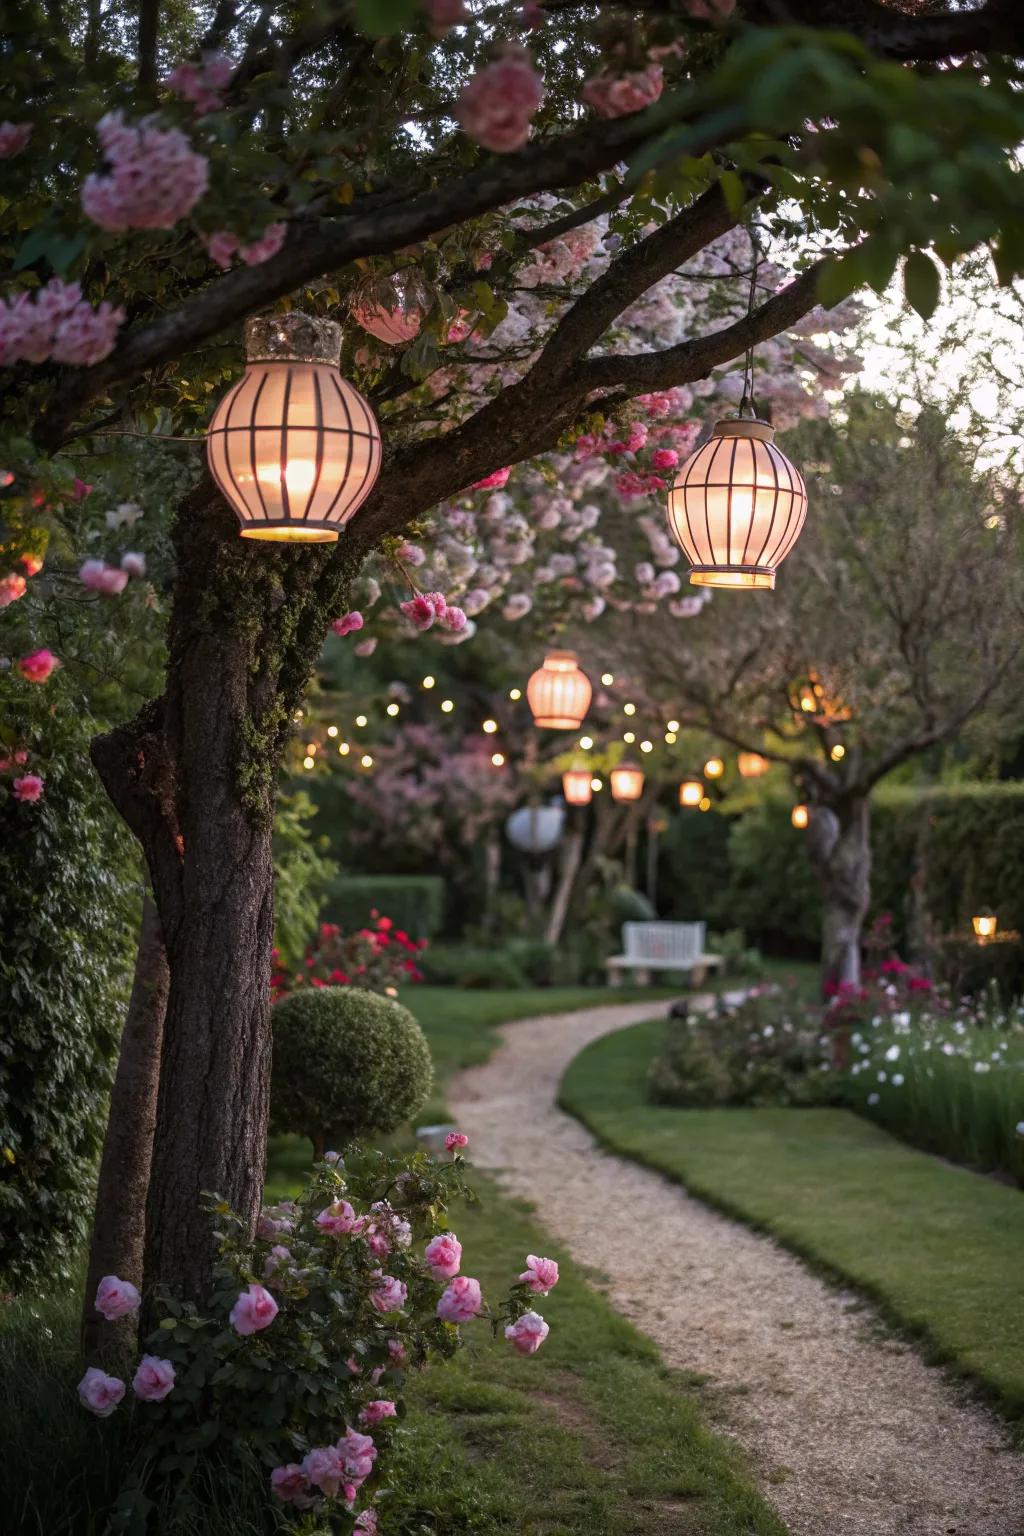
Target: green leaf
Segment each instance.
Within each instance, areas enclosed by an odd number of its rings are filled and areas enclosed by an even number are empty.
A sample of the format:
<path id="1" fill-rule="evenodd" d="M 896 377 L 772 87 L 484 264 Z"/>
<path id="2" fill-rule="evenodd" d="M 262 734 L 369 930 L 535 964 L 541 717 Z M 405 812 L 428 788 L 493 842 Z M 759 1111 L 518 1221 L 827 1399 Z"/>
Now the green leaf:
<path id="1" fill-rule="evenodd" d="M 858 250 L 858 265 L 871 288 L 880 295 L 884 292 L 892 278 L 899 255 L 897 247 L 883 236 L 876 235 L 864 243 Z"/>
<path id="2" fill-rule="evenodd" d="M 906 300 L 925 321 L 931 317 L 939 301 L 941 291 L 939 270 L 932 258 L 923 251 L 914 251 L 906 259 L 903 271 L 903 281 Z"/>
<path id="3" fill-rule="evenodd" d="M 373 37 L 386 37 L 410 28 L 414 21 L 418 9 L 416 0 L 355 0 L 355 17 L 360 30 Z"/>
<path id="4" fill-rule="evenodd" d="M 858 251 L 853 251 L 832 261 L 822 269 L 818 279 L 817 288 L 819 301 L 826 309 L 835 306 L 857 289 L 865 280 L 865 274 L 860 264 Z"/>

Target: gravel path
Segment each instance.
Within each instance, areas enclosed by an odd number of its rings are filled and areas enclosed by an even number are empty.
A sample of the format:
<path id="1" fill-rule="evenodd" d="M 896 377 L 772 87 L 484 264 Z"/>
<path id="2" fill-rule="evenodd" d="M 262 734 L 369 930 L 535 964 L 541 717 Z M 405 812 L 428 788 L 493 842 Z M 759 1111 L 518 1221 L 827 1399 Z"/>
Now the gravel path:
<path id="1" fill-rule="evenodd" d="M 711 1210 L 659 1175 L 601 1151 L 587 1130 L 556 1107 L 555 1098 L 566 1065 L 586 1044 L 606 1033 L 667 1011 L 667 1004 L 644 1003 L 509 1023 L 490 1062 L 457 1075 L 449 1095 L 458 1126 L 470 1134 L 472 1161 L 496 1172 L 503 1189 L 533 1201 L 544 1226 L 567 1245 L 576 1260 L 608 1278 L 603 1287 L 613 1304 L 656 1342 L 669 1366 L 708 1374 L 727 1427 L 745 1447 L 765 1494 L 795 1536 L 1020 1536 L 1024 1529 L 1024 1459 L 1010 1450 L 1001 1425 L 912 1349 L 886 1336 L 856 1296 L 830 1288 L 774 1242 Z"/>

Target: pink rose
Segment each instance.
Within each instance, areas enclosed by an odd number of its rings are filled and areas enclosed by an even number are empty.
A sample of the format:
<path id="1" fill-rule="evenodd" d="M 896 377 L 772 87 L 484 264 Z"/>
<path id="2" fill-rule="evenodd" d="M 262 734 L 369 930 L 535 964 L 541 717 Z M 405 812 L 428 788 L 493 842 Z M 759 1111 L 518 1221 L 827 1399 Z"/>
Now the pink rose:
<path id="1" fill-rule="evenodd" d="M 614 118 L 638 112 L 658 99 L 663 89 L 663 73 L 659 64 L 652 64 L 642 71 L 634 71 L 618 74 L 606 71 L 587 81 L 582 89 L 582 99 L 602 117 Z"/>
<path id="2" fill-rule="evenodd" d="M 45 781 L 37 774 L 27 774 L 13 780 L 12 787 L 12 793 L 14 798 L 19 801 L 29 803 L 38 802 L 42 796 Z"/>
<path id="3" fill-rule="evenodd" d="M 468 1136 L 462 1133 L 456 1132 L 451 1132 L 446 1136 L 444 1144 L 445 1149 L 453 1153 L 460 1151 L 468 1145 Z"/>
<path id="4" fill-rule="evenodd" d="M 535 1354 L 549 1333 L 549 1326 L 539 1314 L 532 1311 L 523 1314 L 515 1323 L 505 1327 L 505 1335 L 520 1354 L 529 1355 Z"/>
<path id="5" fill-rule="evenodd" d="M 0 159 L 10 159 L 23 151 L 33 131 L 33 125 L 29 123 L 15 124 L 9 121 L 4 121 L 0 126 Z"/>
<path id="6" fill-rule="evenodd" d="M 364 624 L 363 615 L 358 611 L 352 611 L 333 621 L 331 627 L 334 633 L 340 637 L 344 637 L 353 632 L 361 630 Z"/>
<path id="7" fill-rule="evenodd" d="M 371 1273 L 374 1284 L 370 1299 L 373 1306 L 381 1314 L 401 1309 L 404 1305 L 407 1297 L 407 1288 L 405 1284 L 392 1276 L 384 1274 L 378 1269 Z"/>
<path id="8" fill-rule="evenodd" d="M 466 83 L 456 103 L 454 114 L 466 133 L 483 147 L 498 153 L 508 153 L 521 148 L 529 137 L 532 118 L 543 100 L 543 84 L 525 49 L 508 43 L 496 60 L 482 69 Z"/>
<path id="9" fill-rule="evenodd" d="M 434 1278 L 438 1280 L 447 1280 L 457 1275 L 461 1264 L 462 1246 L 454 1233 L 443 1233 L 436 1236 L 427 1244 L 424 1256 Z"/>
<path id="10" fill-rule="evenodd" d="M 310 1482 L 302 1467 L 298 1464 L 292 1463 L 275 1467 L 271 1473 L 271 1485 L 273 1493 L 283 1502 L 295 1503 L 300 1508 L 307 1507 L 313 1500 L 309 1498 Z"/>
<path id="11" fill-rule="evenodd" d="M 250 1335 L 267 1327 L 272 1323 L 278 1312 L 278 1305 L 271 1294 L 263 1286 L 253 1283 L 248 1286 L 247 1290 L 240 1293 L 229 1315 L 229 1321 L 237 1333 L 244 1336 Z"/>
<path id="12" fill-rule="evenodd" d="M 140 1304 L 140 1296 L 136 1287 L 130 1282 L 122 1280 L 115 1276 L 106 1276 L 99 1282 L 95 1302 L 96 1310 L 102 1314 L 107 1321 L 113 1321 L 128 1315 L 137 1310 Z"/>
<path id="13" fill-rule="evenodd" d="M 415 597 L 399 604 L 400 611 L 419 632 L 427 631 L 434 624 L 437 614 L 429 595 L 418 593 Z"/>
<path id="14" fill-rule="evenodd" d="M 652 457 L 652 465 L 657 470 L 663 470 L 677 467 L 679 460 L 678 454 L 675 450 L 662 448 L 655 451 Z"/>
<path id="15" fill-rule="evenodd" d="M 315 1222 L 321 1230 L 333 1236 L 346 1235 L 359 1232 L 365 1223 L 365 1218 L 357 1217 L 353 1207 L 346 1201 L 342 1199 L 336 1201 L 319 1213 Z"/>
<path id="16" fill-rule="evenodd" d="M 301 1469 L 310 1483 L 316 1485 L 326 1496 L 335 1496 L 344 1480 L 345 1470 L 342 1457 L 337 1447 L 333 1446 L 317 1447 L 310 1450 L 301 1463 Z"/>
<path id="17" fill-rule="evenodd" d="M 504 487 L 508 481 L 511 471 L 511 467 L 504 467 L 496 470 L 470 486 L 469 490 L 484 490 Z"/>
<path id="18" fill-rule="evenodd" d="M 557 1284 L 559 1277 L 559 1269 L 556 1261 L 534 1255 L 527 1254 L 527 1268 L 519 1277 L 519 1282 L 526 1284 L 534 1294 L 545 1295 Z"/>
<path id="19" fill-rule="evenodd" d="M 360 1421 L 371 1426 L 379 1423 L 385 1419 L 396 1416 L 397 1411 L 395 1403 L 391 1400 L 381 1399 L 371 1401 L 365 1406 L 360 1414 Z"/>
<path id="20" fill-rule="evenodd" d="M 454 633 L 461 633 L 466 627 L 468 620 L 464 610 L 456 606 L 448 606 L 441 618 L 442 625 L 448 630 Z"/>
<path id="21" fill-rule="evenodd" d="M 28 588 L 25 577 L 18 573 L 11 573 L 0 579 L 0 608 L 4 608 L 22 597 Z"/>
<path id="22" fill-rule="evenodd" d="M 481 1288 L 477 1280 L 461 1275 L 453 1279 L 437 1303 L 436 1316 L 447 1322 L 457 1323 L 466 1321 L 479 1314 L 482 1304 Z"/>
<path id="23" fill-rule="evenodd" d="M 380 1260 L 385 1259 L 391 1252 L 391 1243 L 388 1237 L 382 1232 L 372 1228 L 366 1237 L 367 1245 L 373 1257 Z"/>
<path id="24" fill-rule="evenodd" d="M 377 1513 L 371 1509 L 366 1509 L 356 1519 L 353 1529 L 354 1533 L 360 1532 L 360 1536 L 378 1536 L 379 1530 Z"/>
<path id="25" fill-rule="evenodd" d="M 21 658 L 17 665 L 17 669 L 25 680 L 37 684 L 44 683 L 59 664 L 58 659 L 51 651 L 46 648 L 42 648 Z"/>
<path id="26" fill-rule="evenodd" d="M 387 1346 L 390 1359 L 390 1363 L 393 1368 L 401 1368 L 408 1363 L 409 1356 L 404 1342 L 396 1337 L 390 1337 L 387 1342 Z"/>
<path id="27" fill-rule="evenodd" d="M 266 1280 L 272 1280 L 277 1274 L 280 1268 L 290 1262 L 292 1256 L 290 1251 L 287 1247 L 280 1245 L 274 1245 L 265 1261 L 263 1275 Z"/>
<path id="28" fill-rule="evenodd" d="M 106 1375 L 99 1367 L 89 1367 L 78 1387 L 79 1398 L 83 1405 L 99 1417 L 104 1418 L 109 1417 L 123 1398 L 125 1391 L 125 1384 L 120 1379 Z"/>
<path id="29" fill-rule="evenodd" d="M 103 560 L 91 559 L 84 562 L 79 571 L 79 579 L 87 588 L 109 595 L 119 595 L 127 584 L 129 579 L 129 570 L 108 566 Z"/>
<path id="30" fill-rule="evenodd" d="M 343 1461 L 345 1471 L 348 1476 L 361 1481 L 371 1474 L 377 1454 L 377 1450 L 371 1437 L 347 1427 L 344 1436 L 337 1442 L 337 1451 Z"/>
<path id="31" fill-rule="evenodd" d="M 135 1394 L 141 1401 L 159 1402 L 166 1398 L 173 1389 L 175 1382 L 175 1370 L 172 1363 L 149 1354 L 144 1354 L 141 1359 L 132 1383 Z"/>

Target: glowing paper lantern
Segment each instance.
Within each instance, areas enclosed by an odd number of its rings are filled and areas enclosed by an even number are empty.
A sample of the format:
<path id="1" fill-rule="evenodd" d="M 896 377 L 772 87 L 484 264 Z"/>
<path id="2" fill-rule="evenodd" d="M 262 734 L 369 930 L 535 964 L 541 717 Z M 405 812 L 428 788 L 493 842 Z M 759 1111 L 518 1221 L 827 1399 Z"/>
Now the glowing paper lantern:
<path id="1" fill-rule="evenodd" d="M 799 830 L 807 829 L 809 821 L 809 809 L 807 805 L 802 803 L 794 806 L 791 812 L 791 823 L 793 827 Z"/>
<path id="2" fill-rule="evenodd" d="M 699 779 L 686 779 L 679 786 L 679 802 L 682 807 L 698 807 L 704 797 L 704 785 Z"/>
<path id="3" fill-rule="evenodd" d="M 709 440 L 681 466 L 668 499 L 668 522 L 673 535 L 691 562 L 690 582 L 698 586 L 774 589 L 777 568 L 790 552 L 802 529 L 806 513 L 806 489 L 800 473 L 773 444 L 774 428 L 763 421 L 735 418 L 717 422 Z"/>
<path id="4" fill-rule="evenodd" d="M 740 774 L 744 777 L 758 777 L 767 772 L 770 765 L 767 759 L 755 752 L 749 751 L 739 752 L 737 761 Z"/>
<path id="5" fill-rule="evenodd" d="M 279 542 L 334 542 L 372 489 L 381 467 L 381 440 L 378 424 L 367 402 L 338 372 L 342 331 L 336 323 L 294 313 L 251 318 L 246 325 L 247 368 L 242 378 L 217 405 L 207 433 L 208 464 L 218 485 L 240 520 L 242 537 Z"/>
<path id="6" fill-rule="evenodd" d="M 625 802 L 639 800 L 643 793 L 645 778 L 643 770 L 638 766 L 628 761 L 624 761 L 611 770 L 610 777 L 612 795 L 615 800 Z"/>
<path id="7" fill-rule="evenodd" d="M 575 653 L 567 651 L 551 651 L 546 655 L 543 665 L 530 678 L 527 685 L 527 698 L 536 725 L 543 728 L 576 730 L 580 728 L 590 703 L 592 691 L 589 680 L 579 667 Z"/>
<path id="8" fill-rule="evenodd" d="M 723 760 L 717 757 L 711 757 L 704 764 L 704 773 L 706 777 L 712 779 L 721 777 L 724 771 L 724 764 Z"/>
<path id="9" fill-rule="evenodd" d="M 995 936 L 997 929 L 997 917 L 991 914 L 980 914 L 972 917 L 972 925 L 975 934 L 982 943 Z"/>
<path id="10" fill-rule="evenodd" d="M 592 775 L 589 769 L 571 769 L 562 774 L 563 795 L 567 803 L 574 805 L 585 805 L 591 802 L 593 791 Z"/>

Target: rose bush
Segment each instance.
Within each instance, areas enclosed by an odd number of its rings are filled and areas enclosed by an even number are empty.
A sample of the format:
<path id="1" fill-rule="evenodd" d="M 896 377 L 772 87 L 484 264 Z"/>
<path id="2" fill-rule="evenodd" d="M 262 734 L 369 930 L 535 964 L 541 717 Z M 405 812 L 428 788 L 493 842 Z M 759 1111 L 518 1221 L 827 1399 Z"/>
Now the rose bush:
<path id="1" fill-rule="evenodd" d="M 406 1412 L 402 1393 L 410 1373 L 452 1356 L 462 1344 L 460 1326 L 478 1317 L 520 1354 L 535 1354 L 549 1329 L 530 1304 L 558 1281 L 555 1261 L 529 1255 L 526 1270 L 494 1308 L 485 1303 L 478 1280 L 461 1273 L 462 1247 L 447 1225 L 452 1201 L 473 1198 L 461 1157 L 437 1163 L 421 1152 L 409 1159 L 355 1147 L 346 1158 L 318 1164 L 303 1195 L 263 1211 L 254 1238 L 224 1202 L 210 1201 L 220 1255 L 208 1310 L 163 1298 L 161 1322 L 148 1339 L 132 1383 L 137 1454 L 114 1520 L 114 1529 L 131 1530 L 159 1497 L 187 1510 L 202 1463 L 238 1468 L 256 1458 L 269 1501 L 301 1518 L 311 1511 L 338 1532 L 383 1530 L 394 1439 Z M 78 1390 L 84 1408 L 106 1419 L 126 1398 L 125 1382 L 90 1366 Z M 107 1276 L 96 1302 L 105 1315 L 120 1315 L 133 1299 L 133 1287 Z"/>
<path id="2" fill-rule="evenodd" d="M 275 967 L 271 977 L 271 989 L 274 999 L 305 987 L 320 988 L 351 985 L 394 996 L 399 986 L 423 980 L 416 957 L 427 945 L 427 941 L 413 939 L 390 918 L 373 911 L 372 924 L 345 934 L 337 923 L 321 922 L 316 936 L 307 949 L 303 967 L 290 975 L 281 964 L 279 952 L 274 952 Z"/>

